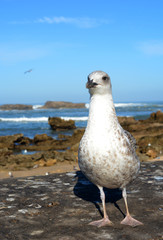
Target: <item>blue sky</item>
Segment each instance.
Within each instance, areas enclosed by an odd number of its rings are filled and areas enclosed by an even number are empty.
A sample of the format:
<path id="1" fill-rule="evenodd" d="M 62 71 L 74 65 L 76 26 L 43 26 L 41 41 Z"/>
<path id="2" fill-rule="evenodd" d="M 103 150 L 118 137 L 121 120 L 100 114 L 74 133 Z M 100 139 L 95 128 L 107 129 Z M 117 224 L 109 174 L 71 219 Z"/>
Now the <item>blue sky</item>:
<path id="1" fill-rule="evenodd" d="M 89 98 L 89 94 L 85 88 L 85 84 L 87 80 L 87 75 L 94 70 L 101 70 L 105 71 L 110 75 L 112 83 L 114 102 L 126 102 L 159 101 L 163 100 L 163 13 L 162 15 L 163 4 L 163 0 L 77 0 L 0 0 L 0 77 L 1 81 L 0 92 L 0 104 L 9 103 L 43 103 L 48 100 L 61 101 L 84 102 L 88 102 Z M 32 72 L 24 74 L 28 69 L 33 69 Z"/>

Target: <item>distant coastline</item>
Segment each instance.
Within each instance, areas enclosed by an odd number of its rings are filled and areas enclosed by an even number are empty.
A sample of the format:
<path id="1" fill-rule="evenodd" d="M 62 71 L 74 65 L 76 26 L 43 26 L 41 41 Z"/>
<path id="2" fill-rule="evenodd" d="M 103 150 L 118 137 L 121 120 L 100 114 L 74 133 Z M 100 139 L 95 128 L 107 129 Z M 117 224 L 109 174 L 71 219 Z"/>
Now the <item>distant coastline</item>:
<path id="1" fill-rule="evenodd" d="M 41 109 L 57 109 L 64 108 L 62 109 L 67 108 L 86 108 L 86 104 L 84 103 L 75 103 L 63 101 L 48 101 L 43 105 L 36 105 L 32 106 L 34 105 L 24 104 L 6 104 L 0 105 L 0 110 L 24 110 Z"/>
<path id="2" fill-rule="evenodd" d="M 0 110 L 4 111 L 17 110 L 27 110 L 44 109 L 82 109 L 89 108 L 89 103 L 75 103 L 67 101 L 46 101 L 45 103 L 41 104 L 0 104 Z M 125 102 L 121 101 L 123 102 L 118 102 L 114 103 L 114 104 L 116 108 L 137 107 L 145 107 L 149 105 L 155 107 L 160 106 L 162 109 L 163 105 L 163 101 L 150 101 L 152 102 L 146 101 L 142 101 L 136 102 L 132 101 L 128 102 Z"/>

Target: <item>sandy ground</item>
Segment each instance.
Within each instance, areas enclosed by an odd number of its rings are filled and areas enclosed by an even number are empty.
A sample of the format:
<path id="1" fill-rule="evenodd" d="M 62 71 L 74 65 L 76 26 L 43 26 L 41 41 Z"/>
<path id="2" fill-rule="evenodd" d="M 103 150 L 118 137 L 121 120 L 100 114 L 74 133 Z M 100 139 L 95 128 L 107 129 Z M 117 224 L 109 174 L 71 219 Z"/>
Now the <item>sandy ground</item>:
<path id="1" fill-rule="evenodd" d="M 39 167 L 34 169 L 18 171 L 12 171 L 12 176 L 15 177 L 19 177 L 36 176 L 40 176 L 48 174 L 56 173 L 60 173 L 71 172 L 79 170 L 79 167 L 77 162 L 70 162 L 66 161 L 64 162 L 59 162 L 52 166 L 48 167 Z M 7 171 L 0 171 L 0 179 L 6 178 L 10 178 L 9 171 L 5 170 Z M 149 158 L 148 162 L 163 161 L 163 155 L 158 158 L 154 159 L 151 159 Z"/>
<path id="2" fill-rule="evenodd" d="M 39 167 L 34 169 L 18 171 L 12 171 L 13 178 L 14 177 L 18 177 L 35 176 L 39 176 L 44 175 L 48 173 L 50 174 L 53 173 L 59 173 L 70 172 L 74 171 L 79 170 L 78 163 L 72 162 L 61 162 L 49 167 Z M 9 178 L 9 171 L 0 171 L 0 179 L 7 178 Z"/>

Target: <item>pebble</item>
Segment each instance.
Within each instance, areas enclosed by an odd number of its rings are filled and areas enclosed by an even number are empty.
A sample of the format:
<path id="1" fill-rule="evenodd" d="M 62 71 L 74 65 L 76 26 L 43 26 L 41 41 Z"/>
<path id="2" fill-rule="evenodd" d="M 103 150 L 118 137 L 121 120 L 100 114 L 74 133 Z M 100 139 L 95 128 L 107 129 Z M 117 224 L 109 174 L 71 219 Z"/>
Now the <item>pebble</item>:
<path id="1" fill-rule="evenodd" d="M 29 235 L 33 236 L 42 234 L 44 231 L 42 230 L 36 230 L 34 231 Z"/>

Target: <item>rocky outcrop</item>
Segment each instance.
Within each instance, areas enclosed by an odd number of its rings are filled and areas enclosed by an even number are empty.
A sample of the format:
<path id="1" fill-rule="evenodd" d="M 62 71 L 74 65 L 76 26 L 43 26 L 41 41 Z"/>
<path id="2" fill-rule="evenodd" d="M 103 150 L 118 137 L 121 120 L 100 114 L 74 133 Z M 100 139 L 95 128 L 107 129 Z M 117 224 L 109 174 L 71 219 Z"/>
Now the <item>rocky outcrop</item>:
<path id="1" fill-rule="evenodd" d="M 57 131 L 66 130 L 71 130 L 76 128 L 75 123 L 75 121 L 71 120 L 64 120 L 58 117 L 49 117 L 48 122 L 52 129 Z"/>
<path id="2" fill-rule="evenodd" d="M 31 168 L 37 165 L 40 166 L 49 166 L 50 164 L 54 165 L 58 161 L 78 161 L 78 149 L 80 140 L 82 137 L 85 129 L 75 129 L 72 131 L 72 135 L 66 135 L 58 133 L 58 137 L 59 138 L 55 139 L 45 134 L 37 134 L 33 139 L 23 136 L 23 134 L 18 134 L 11 136 L 0 136 L 0 169 L 4 169 L 17 170 L 27 168 Z M 163 125 L 162 121 L 160 117 L 154 117 L 152 121 L 151 117 L 147 120 L 143 120 L 137 121 L 133 118 L 121 117 L 119 121 L 123 128 L 131 133 L 135 138 L 137 142 L 138 147 L 136 151 L 139 156 L 141 161 L 147 161 L 154 158 L 158 158 L 163 153 Z M 66 123 L 62 123 L 60 128 L 56 125 L 54 129 L 65 129 L 64 124 Z"/>
<path id="3" fill-rule="evenodd" d="M 85 108 L 85 103 L 74 103 L 70 102 L 58 101 L 48 101 L 44 104 L 45 105 L 41 107 L 41 109 L 45 109 L 56 108 L 56 109 L 63 108 Z"/>
<path id="4" fill-rule="evenodd" d="M 3 110 L 32 110 L 33 108 L 33 106 L 31 105 L 17 104 L 3 104 L 5 105 L 0 105 L 0 109 Z"/>
<path id="5" fill-rule="evenodd" d="M 151 114 L 149 118 L 146 120 L 144 121 L 147 122 L 151 122 L 155 121 L 158 122 L 163 123 L 163 112 L 159 111 L 158 110 L 155 114 L 155 112 Z"/>
<path id="6" fill-rule="evenodd" d="M 32 168 L 36 165 L 41 166 L 47 166 L 54 165 L 57 161 L 61 162 L 66 161 L 77 161 L 77 156 L 78 146 L 81 138 L 84 132 L 84 129 L 76 129 L 72 135 L 73 136 L 59 135 L 57 140 L 45 134 L 35 135 L 34 140 L 23 136 L 23 134 L 19 134 L 11 136 L 0 137 L 0 169 L 17 170 L 21 170 L 27 168 Z"/>
<path id="7" fill-rule="evenodd" d="M 6 148 L 10 149 L 10 150 L 14 148 L 14 143 L 18 141 L 24 137 L 23 134 L 14 134 L 16 135 L 8 136 L 0 136 L 0 149 Z"/>

